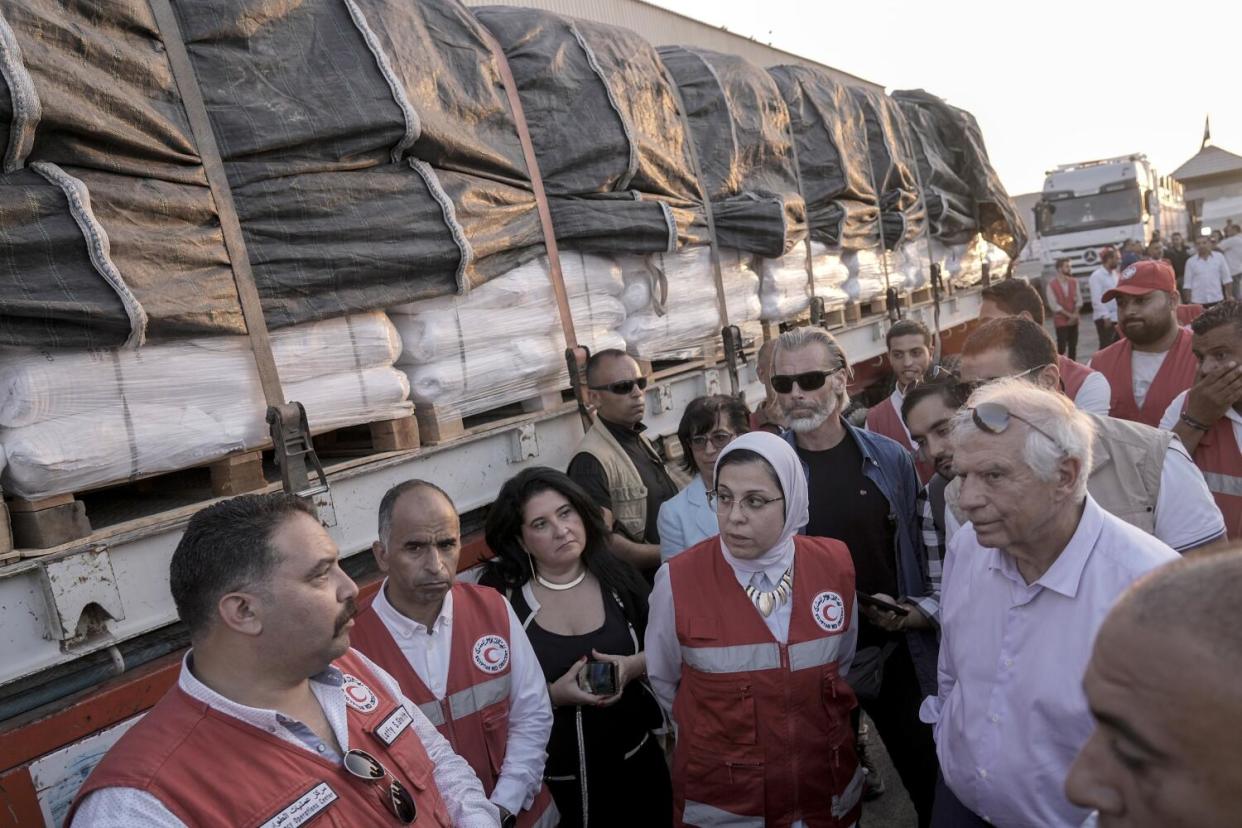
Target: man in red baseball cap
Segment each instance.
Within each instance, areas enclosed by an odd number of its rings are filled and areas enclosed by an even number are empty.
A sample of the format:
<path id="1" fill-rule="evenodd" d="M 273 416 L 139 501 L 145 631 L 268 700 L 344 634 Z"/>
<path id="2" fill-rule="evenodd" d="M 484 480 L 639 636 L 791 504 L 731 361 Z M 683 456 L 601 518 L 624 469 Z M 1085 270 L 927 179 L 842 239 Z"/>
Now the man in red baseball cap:
<path id="1" fill-rule="evenodd" d="M 1111 387 L 1110 415 L 1156 426 L 1171 400 L 1194 383 L 1197 364 L 1191 346 L 1191 333 L 1177 324 L 1177 309 L 1180 300 L 1172 267 L 1167 261 L 1140 260 L 1121 271 L 1116 286 L 1102 294 L 1102 301 L 1116 300 L 1122 339 L 1095 354 L 1090 366 L 1105 375 Z"/>

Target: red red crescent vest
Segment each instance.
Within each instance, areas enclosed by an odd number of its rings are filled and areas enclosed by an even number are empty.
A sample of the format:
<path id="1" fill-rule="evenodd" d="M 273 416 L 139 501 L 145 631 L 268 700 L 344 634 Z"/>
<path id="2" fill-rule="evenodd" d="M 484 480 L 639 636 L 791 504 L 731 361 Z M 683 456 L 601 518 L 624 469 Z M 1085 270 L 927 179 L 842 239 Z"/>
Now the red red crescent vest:
<path id="1" fill-rule="evenodd" d="M 1091 357 L 1091 367 L 1105 375 L 1111 386 L 1110 416 L 1140 422 L 1156 428 L 1165 411 L 1177 395 L 1191 387 L 1195 378 L 1198 364 L 1191 347 L 1192 333 L 1184 328 L 1179 328 L 1177 337 L 1155 377 L 1141 408 L 1136 403 L 1133 392 L 1132 361 L 1132 346 L 1128 339 L 1123 338 Z"/>
<path id="2" fill-rule="evenodd" d="M 396 678 L 403 692 L 412 700 L 475 771 L 489 797 L 494 789 L 506 754 L 509 728 L 511 671 L 509 642 L 511 635 L 506 598 L 493 589 L 460 582 L 454 584 L 452 633 L 445 699 L 437 699 L 413 669 L 368 599 L 358 614 L 351 632 L 351 643 Z M 519 814 L 518 826 L 553 826 L 559 818 L 546 785 L 542 786 L 530 809 Z"/>
<path id="3" fill-rule="evenodd" d="M 868 410 L 866 421 L 866 430 L 888 437 L 913 452 L 917 447 L 912 444 L 909 434 L 890 396 Z M 920 459 L 915 455 L 911 455 L 921 484 L 926 484 L 935 470 L 933 465 Z"/>
<path id="4" fill-rule="evenodd" d="M 840 649 L 852 616 L 855 592 L 854 569 L 847 547 L 838 541 L 797 536 L 788 643 L 778 644 L 721 554 L 719 538 L 708 539 L 669 561 L 669 574 L 683 664 L 672 714 L 678 725 L 673 770 L 676 825 L 718 825 L 784 828 L 801 818 L 809 828 L 844 828 L 859 820 L 863 775 L 855 754 L 850 712 L 856 705 L 855 695 L 838 672 Z"/>
<path id="5" fill-rule="evenodd" d="M 1073 400 L 1089 375 L 1095 371 L 1064 355 L 1059 355 L 1058 360 L 1058 365 L 1064 390 L 1066 396 Z"/>
<path id="6" fill-rule="evenodd" d="M 1201 438 L 1193 454 L 1194 461 L 1201 471 L 1225 522 L 1228 538 L 1232 540 L 1242 538 L 1242 454 L 1235 438 L 1232 421 L 1226 416 L 1216 421 Z M 1188 400 L 1188 394 L 1182 405 L 1182 410 L 1185 411 Z"/>
<path id="7" fill-rule="evenodd" d="M 107 787 L 137 788 L 153 795 L 185 825 L 246 828 L 302 825 L 315 818 L 315 826 L 400 826 L 381 801 L 387 790 L 352 776 L 342 766 L 210 707 L 175 686 L 111 748 L 77 793 L 64 824 L 70 824 L 78 806 L 89 793 Z M 433 776 L 435 767 L 412 725 L 413 719 L 396 698 L 392 697 L 352 650 L 333 663 L 346 676 L 349 746 L 369 752 L 400 780 L 417 802 L 419 825 L 452 825 Z"/>
<path id="8" fill-rule="evenodd" d="M 1202 305 L 1198 304 L 1179 304 L 1176 310 L 1176 316 L 1178 324 L 1184 326 L 1188 326 L 1196 319 L 1204 313 L 1204 309 Z"/>
<path id="9" fill-rule="evenodd" d="M 1078 286 L 1076 280 L 1071 279 L 1068 285 L 1062 287 L 1060 280 L 1054 277 L 1051 282 L 1051 287 L 1058 305 L 1054 310 L 1054 327 L 1070 327 L 1078 325 Z"/>

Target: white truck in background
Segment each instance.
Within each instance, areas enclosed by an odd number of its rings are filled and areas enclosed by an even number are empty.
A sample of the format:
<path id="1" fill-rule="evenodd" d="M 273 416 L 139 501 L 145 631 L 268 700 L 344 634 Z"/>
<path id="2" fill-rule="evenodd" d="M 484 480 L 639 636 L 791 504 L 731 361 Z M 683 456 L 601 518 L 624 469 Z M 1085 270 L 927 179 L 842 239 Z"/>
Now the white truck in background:
<path id="1" fill-rule="evenodd" d="M 1084 305 L 1089 302 L 1088 276 L 1099 264 L 1098 251 L 1105 245 L 1119 245 L 1127 239 L 1137 239 L 1146 244 L 1157 229 L 1165 241 L 1175 232 L 1188 233 L 1188 217 L 1181 184 L 1168 176 L 1160 176 L 1144 154 L 1137 153 L 1113 158 L 1065 164 L 1047 172 L 1040 199 L 1035 206 L 1036 232 L 1045 273 L 1051 272 L 1054 262 L 1062 257 L 1070 259 L 1073 276 L 1077 277 Z"/>

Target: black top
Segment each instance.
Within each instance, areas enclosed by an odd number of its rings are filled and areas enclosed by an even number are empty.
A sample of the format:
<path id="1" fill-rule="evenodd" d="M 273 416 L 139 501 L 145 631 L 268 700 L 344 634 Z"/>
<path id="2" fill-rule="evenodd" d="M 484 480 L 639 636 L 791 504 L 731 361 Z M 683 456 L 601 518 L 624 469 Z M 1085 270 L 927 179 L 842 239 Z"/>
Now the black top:
<path id="1" fill-rule="evenodd" d="M 607 428 L 633 463 L 648 493 L 645 532 L 642 538 L 630 537 L 632 541 L 656 544 L 660 542 L 657 525 L 660 506 L 679 492 L 678 488 L 665 469 L 662 460 L 640 436 L 645 427 L 641 422 L 633 429 L 599 418 L 599 422 Z M 611 497 L 606 474 L 602 465 L 593 455 L 584 452 L 576 454 L 572 459 L 567 470 L 568 476 L 581 486 L 596 504 L 605 509 L 612 510 Z M 616 530 L 623 531 L 618 524 Z"/>
<path id="2" fill-rule="evenodd" d="M 809 469 L 809 520 L 805 535 L 837 539 L 845 543 L 849 549 L 855 566 L 857 589 L 869 594 L 882 593 L 892 596 L 898 595 L 895 552 L 896 521 L 890 517 L 891 506 L 876 484 L 863 474 L 863 453 L 848 432 L 836 447 L 822 451 L 812 451 L 799 447 L 796 452 Z M 884 637 L 882 630 L 864 622 L 860 628 L 858 647 L 879 643 Z"/>
<path id="3" fill-rule="evenodd" d="M 607 762 L 617 762 L 641 742 L 645 734 L 662 725 L 662 717 L 655 700 L 640 679 L 627 684 L 620 700 L 614 705 L 604 708 L 582 707 L 585 749 L 593 758 Z M 605 617 L 602 627 L 584 635 L 562 635 L 550 632 L 539 626 L 538 615 L 525 629 L 548 684 L 560 679 L 581 656 L 591 656 L 592 649 L 615 655 L 633 655 L 637 650 L 619 601 L 604 587 L 603 598 Z M 576 706 L 555 707 L 553 729 L 549 740 L 546 776 L 576 775 L 580 769 L 576 722 Z M 520 589 L 513 589 L 510 598 L 516 616 L 523 621 L 532 613 Z"/>

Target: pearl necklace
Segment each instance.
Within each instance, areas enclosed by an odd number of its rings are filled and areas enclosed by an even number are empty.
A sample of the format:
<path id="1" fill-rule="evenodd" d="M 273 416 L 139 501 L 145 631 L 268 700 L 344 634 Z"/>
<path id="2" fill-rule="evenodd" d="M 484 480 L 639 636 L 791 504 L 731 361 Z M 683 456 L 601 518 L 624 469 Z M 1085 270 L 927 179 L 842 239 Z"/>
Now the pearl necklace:
<path id="1" fill-rule="evenodd" d="M 547 580 L 537 573 L 534 573 L 535 580 L 542 586 L 547 589 L 554 591 L 565 591 L 573 588 L 582 583 L 587 574 L 587 569 L 584 567 L 583 571 L 573 580 L 563 584 L 552 582 Z"/>

